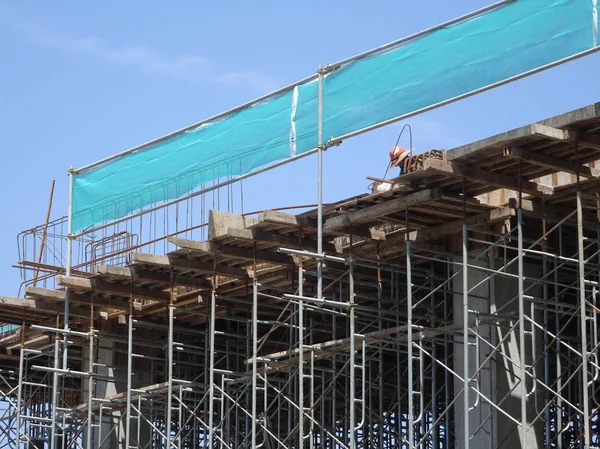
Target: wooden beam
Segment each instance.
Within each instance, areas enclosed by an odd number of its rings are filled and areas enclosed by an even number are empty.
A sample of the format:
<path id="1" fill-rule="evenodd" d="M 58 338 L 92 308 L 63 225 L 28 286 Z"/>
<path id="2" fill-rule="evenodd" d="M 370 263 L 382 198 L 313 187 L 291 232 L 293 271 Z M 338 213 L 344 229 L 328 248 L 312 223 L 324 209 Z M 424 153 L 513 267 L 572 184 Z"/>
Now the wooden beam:
<path id="1" fill-rule="evenodd" d="M 261 250 L 254 250 L 250 248 L 235 247 L 215 242 L 202 242 L 193 240 L 189 240 L 175 237 L 169 237 L 167 241 L 181 248 L 196 252 L 210 254 L 221 254 L 250 261 L 255 260 L 262 262 L 271 263 L 281 265 L 288 265 L 293 264 L 293 260 L 290 256 L 278 253 Z"/>
<path id="2" fill-rule="evenodd" d="M 92 302 L 92 295 L 83 295 L 74 293 L 69 296 L 70 303 L 90 306 L 93 304 L 94 308 L 110 309 L 129 310 L 129 300 L 106 298 L 95 296 L 94 297 Z M 35 287 L 26 287 L 25 294 L 31 297 L 44 299 L 61 303 L 65 301 L 65 291 Z"/>
<path id="3" fill-rule="evenodd" d="M 0 296 L 0 307 L 14 308 L 19 309 L 19 308 L 24 309 L 24 313 L 26 314 L 28 310 L 43 313 L 59 314 L 64 313 L 64 307 L 62 304 L 45 302 L 39 300 L 2 296 Z M 74 317 L 81 318 L 90 318 L 90 313 L 89 309 L 78 307 L 69 307 L 69 314 Z"/>
<path id="4" fill-rule="evenodd" d="M 412 206 L 424 204 L 439 198 L 441 193 L 438 189 L 427 189 L 387 201 L 343 215 L 333 217 L 326 220 L 323 227 L 325 231 L 334 230 L 347 227 L 351 224 L 369 222 L 377 219 L 406 209 Z"/>
<path id="5" fill-rule="evenodd" d="M 577 142 L 583 146 L 586 147 L 598 150 L 600 150 L 600 135 L 587 132 L 583 132 L 578 130 L 569 130 L 565 132 L 570 141 Z"/>
<path id="6" fill-rule="evenodd" d="M 550 205 L 545 205 L 539 202 L 528 200 L 522 200 L 522 208 L 523 214 L 540 219 L 546 218 L 547 219 L 556 222 L 563 220 L 568 215 L 574 212 L 574 209 L 568 210 L 558 207 Z M 583 224 L 585 229 L 597 229 L 600 223 L 597 221 L 586 220 L 584 214 Z M 576 222 L 576 216 L 573 214 L 572 218 L 566 221 L 575 225 Z M 511 199 L 510 203 L 516 210 L 517 206 L 517 199 Z"/>
<path id="7" fill-rule="evenodd" d="M 550 168 L 559 172 L 565 172 L 575 174 L 579 174 L 584 177 L 590 179 L 600 177 L 600 170 L 594 168 L 555 158 L 551 156 L 534 152 L 518 147 L 504 147 L 504 156 L 524 160 L 526 161 L 542 167 Z"/>
<path id="8" fill-rule="evenodd" d="M 215 273 L 218 275 L 246 279 L 252 276 L 249 270 L 237 267 L 233 267 L 222 264 L 214 264 L 211 262 L 207 262 L 187 259 L 182 257 L 177 257 L 162 255 L 157 255 L 145 253 L 132 253 L 133 263 L 161 267 L 165 269 L 173 268 L 200 273 Z"/>
<path id="9" fill-rule="evenodd" d="M 120 284 L 105 282 L 97 278 L 81 278 L 69 276 L 59 276 L 57 282 L 59 285 L 76 289 L 93 292 L 99 292 L 118 295 L 126 297 L 133 296 L 134 298 L 167 302 L 171 298 L 170 293 L 160 290 L 155 290 L 141 287 L 137 287 L 126 284 Z"/>
<path id="10" fill-rule="evenodd" d="M 516 215 L 514 208 L 507 206 L 487 212 L 468 217 L 464 219 L 454 221 L 437 226 L 429 228 L 413 231 L 408 234 L 411 241 L 421 241 L 435 239 L 450 236 L 461 232 L 463 225 L 472 226 L 483 224 L 491 224 L 506 220 Z"/>
<path id="11" fill-rule="evenodd" d="M 212 282 L 207 279 L 178 275 L 171 276 L 171 273 L 167 272 L 155 271 L 132 267 L 126 267 L 107 265 L 102 265 L 97 268 L 97 274 L 124 279 L 128 279 L 133 281 L 152 282 L 169 285 L 171 282 L 175 285 L 212 290 Z"/>
<path id="12" fill-rule="evenodd" d="M 423 170 L 428 170 L 448 175 L 452 175 L 490 184 L 500 188 L 506 188 L 515 191 L 519 191 L 520 187 L 524 193 L 532 195 L 551 195 L 555 191 L 552 187 L 532 182 L 524 179 L 520 181 L 517 176 L 514 177 L 479 169 L 468 165 L 455 162 L 450 162 L 431 158 L 425 160 L 423 164 Z"/>

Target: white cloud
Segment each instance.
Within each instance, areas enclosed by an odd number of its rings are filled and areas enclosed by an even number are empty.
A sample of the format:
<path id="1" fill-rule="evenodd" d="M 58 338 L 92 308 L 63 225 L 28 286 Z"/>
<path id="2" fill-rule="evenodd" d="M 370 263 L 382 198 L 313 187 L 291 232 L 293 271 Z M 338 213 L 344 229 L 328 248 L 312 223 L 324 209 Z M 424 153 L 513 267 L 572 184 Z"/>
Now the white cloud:
<path id="1" fill-rule="evenodd" d="M 73 37 L 60 34 L 31 23 L 15 19 L 8 14 L 8 10 L 0 7 L 0 25 L 16 33 L 21 39 L 34 45 L 51 48 L 66 53 L 86 55 L 100 59 L 107 63 L 118 65 L 150 75 L 157 75 L 193 83 L 218 84 L 233 87 L 241 87 L 264 93 L 273 90 L 277 87 L 276 83 L 269 77 L 252 70 L 228 70 L 216 61 L 196 55 L 184 54 L 173 56 L 162 54 L 144 46 L 116 45 L 105 39 L 94 37 Z"/>

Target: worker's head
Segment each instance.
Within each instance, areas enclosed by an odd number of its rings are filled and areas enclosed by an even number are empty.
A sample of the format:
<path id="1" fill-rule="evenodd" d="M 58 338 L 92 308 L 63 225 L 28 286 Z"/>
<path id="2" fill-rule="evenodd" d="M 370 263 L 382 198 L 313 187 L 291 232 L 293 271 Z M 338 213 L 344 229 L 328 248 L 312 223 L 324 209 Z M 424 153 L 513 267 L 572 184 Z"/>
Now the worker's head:
<path id="1" fill-rule="evenodd" d="M 409 154 L 408 151 L 399 146 L 395 146 L 390 149 L 389 153 L 390 159 L 390 167 L 392 167 L 399 166 Z"/>

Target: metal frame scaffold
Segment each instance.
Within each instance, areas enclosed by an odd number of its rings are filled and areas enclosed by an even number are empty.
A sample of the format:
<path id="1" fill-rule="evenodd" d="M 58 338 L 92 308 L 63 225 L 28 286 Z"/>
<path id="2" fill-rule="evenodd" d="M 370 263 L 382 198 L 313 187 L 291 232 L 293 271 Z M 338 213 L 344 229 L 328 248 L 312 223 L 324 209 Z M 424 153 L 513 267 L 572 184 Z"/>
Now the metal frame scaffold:
<path id="1" fill-rule="evenodd" d="M 252 212 L 244 211 L 244 176 L 213 182 L 178 200 L 152 205 L 138 213 L 73 234 L 70 199 L 68 216 L 23 232 L 18 240 L 25 298 L 1 297 L 0 322 L 20 325 L 19 329 L 0 336 L 0 401 L 5 405 L 0 422 L 0 446 L 13 448 L 88 449 L 126 448 L 312 449 L 403 448 L 591 448 L 600 445 L 598 383 L 600 372 L 598 323 L 600 280 L 600 172 L 593 164 L 600 159 L 600 104 L 594 105 L 448 151 L 433 151 L 377 191 L 329 204 L 323 203 L 323 166 L 326 150 L 350 137 L 402 119 L 407 115 L 326 141 L 323 135 L 323 79 L 339 64 L 318 68 L 318 137 L 317 152 L 318 204 Z M 435 108 L 483 89 L 430 106 Z M 75 170 L 70 171 L 71 198 Z"/>

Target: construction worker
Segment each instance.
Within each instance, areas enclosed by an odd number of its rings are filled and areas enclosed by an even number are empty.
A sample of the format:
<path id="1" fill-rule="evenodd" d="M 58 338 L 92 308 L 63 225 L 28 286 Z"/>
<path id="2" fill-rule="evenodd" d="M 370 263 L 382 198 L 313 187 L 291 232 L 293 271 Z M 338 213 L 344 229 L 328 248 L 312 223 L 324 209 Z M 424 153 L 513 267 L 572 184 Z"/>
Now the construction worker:
<path id="1" fill-rule="evenodd" d="M 402 174 L 402 168 L 403 170 L 402 164 L 404 160 L 408 157 L 409 153 L 408 151 L 399 146 L 395 146 L 390 149 L 389 153 L 390 161 L 389 167 L 400 167 L 400 174 Z"/>

